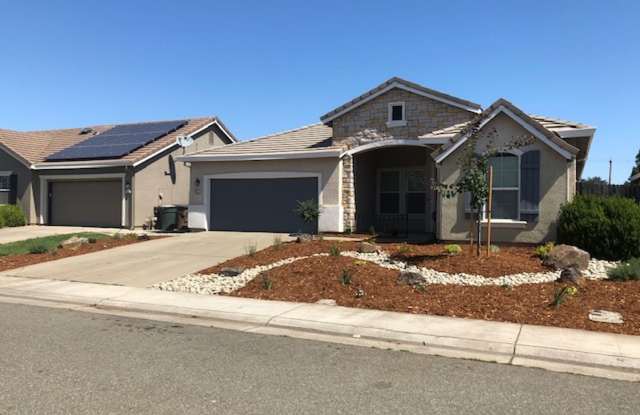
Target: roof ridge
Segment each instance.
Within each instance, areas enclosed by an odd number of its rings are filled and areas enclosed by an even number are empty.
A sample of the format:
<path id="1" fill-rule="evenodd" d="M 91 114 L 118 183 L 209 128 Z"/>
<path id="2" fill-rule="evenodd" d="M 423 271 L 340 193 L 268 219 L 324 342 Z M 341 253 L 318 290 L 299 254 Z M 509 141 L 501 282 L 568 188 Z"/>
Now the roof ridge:
<path id="1" fill-rule="evenodd" d="M 233 145 L 252 142 L 259 140 L 273 137 L 306 129 L 316 126 L 323 125 L 322 121 L 316 123 L 310 124 L 295 128 L 287 130 L 285 130 L 270 134 L 256 137 L 249 139 L 237 142 L 229 145 Z"/>

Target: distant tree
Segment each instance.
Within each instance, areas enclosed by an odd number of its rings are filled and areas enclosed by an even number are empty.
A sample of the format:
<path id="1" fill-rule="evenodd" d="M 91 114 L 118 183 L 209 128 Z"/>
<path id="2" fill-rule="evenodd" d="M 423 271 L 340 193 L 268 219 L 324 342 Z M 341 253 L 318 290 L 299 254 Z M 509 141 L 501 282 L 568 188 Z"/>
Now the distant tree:
<path id="1" fill-rule="evenodd" d="M 582 179 L 581 182 L 588 185 L 590 184 L 597 185 L 608 185 L 608 182 L 602 178 L 598 176 L 594 176 L 586 179 Z"/>
<path id="2" fill-rule="evenodd" d="M 631 172 L 630 178 L 640 173 L 640 151 L 639 151 L 636 156 L 635 160 L 635 164 Z"/>

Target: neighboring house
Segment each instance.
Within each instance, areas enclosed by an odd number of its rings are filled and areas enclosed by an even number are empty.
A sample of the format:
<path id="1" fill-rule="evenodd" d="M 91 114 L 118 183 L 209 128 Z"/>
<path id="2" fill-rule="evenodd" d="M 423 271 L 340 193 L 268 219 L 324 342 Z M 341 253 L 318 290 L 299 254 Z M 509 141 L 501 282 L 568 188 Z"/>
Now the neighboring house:
<path id="1" fill-rule="evenodd" d="M 0 203 L 18 204 L 25 213 L 29 223 L 40 224 L 131 228 L 148 225 L 153 217 L 154 206 L 170 204 L 184 204 L 188 203 L 189 171 L 183 164 L 174 162 L 175 156 L 236 142 L 235 138 L 216 117 L 117 125 L 104 125 L 70 129 L 22 132 L 0 129 Z"/>
<path id="2" fill-rule="evenodd" d="M 528 115 L 507 101 L 500 99 L 484 110 L 478 104 L 458 98 L 397 78 L 393 78 L 322 116 L 321 123 L 230 145 L 196 152 L 176 158 L 191 163 L 190 227 L 213 230 L 268 231 L 292 232 L 299 231 L 367 232 L 372 226 L 377 231 L 421 233 L 431 234 L 442 240 L 459 240 L 467 238 L 471 223 L 463 196 L 446 200 L 431 190 L 431 181 L 453 183 L 460 175 L 458 160 L 467 138 L 461 133 L 466 124 L 481 117 L 479 147 L 486 146 L 487 133 L 495 129 L 500 143 L 525 135 L 532 140 L 528 145 L 499 155 L 493 160 L 495 171 L 493 221 L 495 225 L 494 236 L 497 241 L 534 243 L 555 238 L 555 226 L 560 206 L 571 200 L 576 191 L 576 182 L 583 170 L 595 129 L 585 125 L 539 116 Z M 318 224 L 304 224 L 293 211 L 297 201 L 316 199 L 321 209 Z"/>

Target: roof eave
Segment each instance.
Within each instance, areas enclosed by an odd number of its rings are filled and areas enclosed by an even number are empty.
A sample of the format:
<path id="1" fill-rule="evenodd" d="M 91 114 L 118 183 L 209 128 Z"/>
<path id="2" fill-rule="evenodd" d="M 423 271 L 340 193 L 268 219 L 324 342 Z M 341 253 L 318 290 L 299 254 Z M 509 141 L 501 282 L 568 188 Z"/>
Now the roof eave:
<path id="1" fill-rule="evenodd" d="M 284 152 L 249 153 L 241 154 L 198 154 L 178 156 L 174 160 L 181 162 L 195 162 L 218 161 L 244 161 L 267 160 L 299 159 L 318 158 L 338 158 L 343 151 L 340 149 L 333 149 L 329 150 L 296 151 Z"/>

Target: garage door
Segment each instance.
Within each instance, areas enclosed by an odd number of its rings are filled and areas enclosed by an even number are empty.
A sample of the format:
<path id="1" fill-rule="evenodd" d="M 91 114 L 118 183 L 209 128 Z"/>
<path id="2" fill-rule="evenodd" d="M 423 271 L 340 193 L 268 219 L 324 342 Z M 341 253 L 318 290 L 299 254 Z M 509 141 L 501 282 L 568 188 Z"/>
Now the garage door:
<path id="1" fill-rule="evenodd" d="M 57 181 L 49 183 L 49 223 L 53 225 L 111 227 L 120 227 L 122 215 L 122 184 L 120 180 L 112 180 L 108 181 Z"/>
<path id="2" fill-rule="evenodd" d="M 317 178 L 273 178 L 269 179 L 213 179 L 210 184 L 211 188 L 211 219 L 210 230 L 272 232 L 317 232 L 317 223 L 310 224 L 304 223 L 294 211 L 298 201 L 313 200 L 317 202 L 318 194 L 318 185 Z"/>

